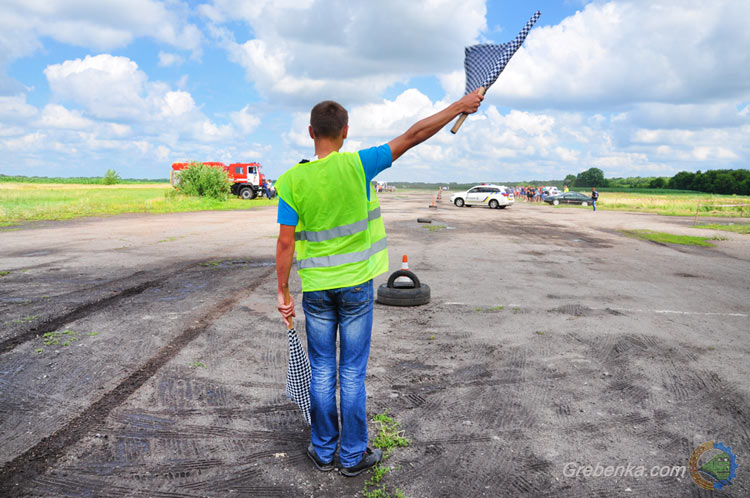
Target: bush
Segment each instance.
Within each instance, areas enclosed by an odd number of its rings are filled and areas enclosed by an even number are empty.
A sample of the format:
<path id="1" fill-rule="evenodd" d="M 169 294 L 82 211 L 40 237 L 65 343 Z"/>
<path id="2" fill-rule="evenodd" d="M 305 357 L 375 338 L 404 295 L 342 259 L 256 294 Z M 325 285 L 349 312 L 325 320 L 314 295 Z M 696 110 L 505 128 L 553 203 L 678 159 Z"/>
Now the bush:
<path id="1" fill-rule="evenodd" d="M 178 182 L 176 188 L 185 195 L 207 197 L 222 200 L 227 200 L 231 191 L 231 184 L 227 172 L 221 169 L 205 165 L 201 163 L 193 163 L 186 169 L 179 171 L 178 176 Z"/>
<path id="2" fill-rule="evenodd" d="M 102 184 L 107 185 L 111 185 L 119 183 L 121 179 L 118 173 L 114 170 L 107 169 L 105 174 L 101 181 Z"/>

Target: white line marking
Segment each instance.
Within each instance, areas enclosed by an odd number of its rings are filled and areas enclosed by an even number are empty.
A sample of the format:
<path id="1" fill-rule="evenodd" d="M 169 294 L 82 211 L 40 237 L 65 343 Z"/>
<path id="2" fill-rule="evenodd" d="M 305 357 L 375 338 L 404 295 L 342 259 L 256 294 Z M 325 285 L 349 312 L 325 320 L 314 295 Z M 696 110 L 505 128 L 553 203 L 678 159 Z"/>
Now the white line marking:
<path id="1" fill-rule="evenodd" d="M 746 317 L 750 316 L 746 314 L 740 313 L 709 312 L 695 312 L 687 311 L 665 310 L 631 309 L 610 307 L 608 308 L 617 311 L 638 312 L 647 313 L 670 314 L 692 315 L 713 316 L 723 316 Z"/>

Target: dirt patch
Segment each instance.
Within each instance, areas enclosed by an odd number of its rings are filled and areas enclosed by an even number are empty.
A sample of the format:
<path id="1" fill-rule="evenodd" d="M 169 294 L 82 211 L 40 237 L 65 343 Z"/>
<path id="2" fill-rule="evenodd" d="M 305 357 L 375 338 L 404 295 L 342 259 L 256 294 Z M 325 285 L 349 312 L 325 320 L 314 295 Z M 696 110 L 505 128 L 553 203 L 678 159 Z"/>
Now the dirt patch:
<path id="1" fill-rule="evenodd" d="M 187 329 L 171 341 L 115 387 L 58 430 L 6 464 L 0 470 L 0 494 L 7 496 L 16 496 L 21 485 L 30 479 L 34 479 L 44 472 L 62 456 L 63 450 L 79 441 L 101 420 L 107 417 L 112 410 L 121 404 L 187 345 L 207 329 L 211 323 L 228 311 L 250 292 L 261 283 L 260 281 L 221 301 L 196 321 L 195 325 Z M 84 313 L 91 312 L 112 303 L 113 299 L 106 299 L 81 308 L 73 313 L 61 318 L 56 321 L 63 324 L 76 319 Z M 118 299 L 137 294 L 148 288 L 154 286 L 156 282 L 148 282 L 114 296 Z M 262 278 L 267 278 L 271 272 L 267 271 Z"/>

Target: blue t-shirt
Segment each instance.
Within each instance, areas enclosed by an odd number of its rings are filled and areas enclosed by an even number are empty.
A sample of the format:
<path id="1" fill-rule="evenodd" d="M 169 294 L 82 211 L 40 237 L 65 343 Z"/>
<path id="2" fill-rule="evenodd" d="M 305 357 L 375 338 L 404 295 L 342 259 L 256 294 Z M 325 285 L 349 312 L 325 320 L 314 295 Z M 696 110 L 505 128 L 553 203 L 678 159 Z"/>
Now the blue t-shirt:
<path id="1" fill-rule="evenodd" d="M 375 176 L 392 165 L 392 152 L 388 144 L 385 144 L 380 146 L 362 150 L 358 152 L 364 169 L 368 200 L 370 197 L 370 182 Z M 277 223 L 292 226 L 297 226 L 299 218 L 297 212 L 282 199 L 279 197 L 277 217 Z"/>

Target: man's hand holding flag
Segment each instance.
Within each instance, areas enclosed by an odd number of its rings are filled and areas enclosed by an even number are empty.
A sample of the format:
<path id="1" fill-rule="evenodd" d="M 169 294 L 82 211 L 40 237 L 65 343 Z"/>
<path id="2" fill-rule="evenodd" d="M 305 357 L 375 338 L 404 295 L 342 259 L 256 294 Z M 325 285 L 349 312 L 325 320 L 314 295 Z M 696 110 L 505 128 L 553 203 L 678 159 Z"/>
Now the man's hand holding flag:
<path id="1" fill-rule="evenodd" d="M 542 13 L 538 10 L 526 24 L 514 40 L 503 44 L 480 44 L 467 47 L 465 48 L 466 94 L 476 91 L 481 95 L 494 83 L 509 61 L 522 44 L 530 30 Z M 462 114 L 450 131 L 455 134 L 469 114 Z"/>

